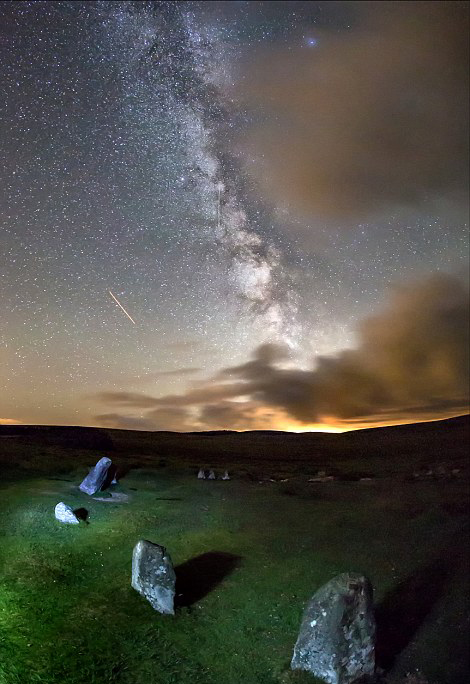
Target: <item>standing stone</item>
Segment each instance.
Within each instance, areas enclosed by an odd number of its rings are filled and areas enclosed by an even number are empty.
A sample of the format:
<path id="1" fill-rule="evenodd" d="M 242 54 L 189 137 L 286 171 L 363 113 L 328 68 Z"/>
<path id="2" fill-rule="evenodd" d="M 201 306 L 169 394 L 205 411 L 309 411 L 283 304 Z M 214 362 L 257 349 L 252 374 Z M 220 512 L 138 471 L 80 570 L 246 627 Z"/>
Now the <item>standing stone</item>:
<path id="1" fill-rule="evenodd" d="M 112 460 L 106 457 L 102 457 L 84 479 L 78 488 L 83 492 L 92 495 L 93 495 L 100 490 L 106 479 L 109 467 L 111 466 Z"/>
<path id="2" fill-rule="evenodd" d="M 154 609 L 163 614 L 174 614 L 174 602 L 176 577 L 171 560 L 164 547 L 146 540 L 139 540 L 133 550 L 132 567 L 132 587 L 148 600 Z"/>
<path id="3" fill-rule="evenodd" d="M 373 611 L 373 599 L 371 582 L 365 577 L 357 574 L 345 573 L 334 578 L 318 590 L 306 607 L 291 663 L 291 668 L 305 670 L 331 684 L 349 684 L 362 677 L 373 676 L 375 668 L 375 621 Z"/>
<path id="4" fill-rule="evenodd" d="M 79 524 L 79 520 L 73 511 L 71 507 L 62 502 L 61 502 L 56 505 L 55 510 L 55 518 L 61 522 L 68 524 Z"/>
<path id="5" fill-rule="evenodd" d="M 223 480 L 230 480 L 230 477 L 227 470 L 226 469 L 223 475 L 220 479 Z"/>
<path id="6" fill-rule="evenodd" d="M 207 479 L 211 480 L 215 480 L 216 479 L 215 474 L 213 470 L 210 470 L 208 475 Z"/>
<path id="7" fill-rule="evenodd" d="M 200 469 L 197 476 L 198 479 L 205 479 L 205 473 L 203 469 Z"/>

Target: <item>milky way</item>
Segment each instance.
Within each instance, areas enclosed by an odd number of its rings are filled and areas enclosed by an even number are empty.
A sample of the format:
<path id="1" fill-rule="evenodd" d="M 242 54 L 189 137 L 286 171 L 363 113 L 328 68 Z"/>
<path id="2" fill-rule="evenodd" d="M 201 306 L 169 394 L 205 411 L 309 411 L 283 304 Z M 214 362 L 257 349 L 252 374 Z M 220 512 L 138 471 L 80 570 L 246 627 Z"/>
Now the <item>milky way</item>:
<path id="1" fill-rule="evenodd" d="M 262 193 L 237 140 L 259 115 L 232 94 L 244 77 L 242 64 L 261 47 L 273 45 L 303 49 L 310 59 L 322 46 L 315 31 L 332 30 L 339 38 L 355 28 L 345 3 L 280 3 L 130 2 L 0 2 L 1 123 L 1 197 L 2 267 L 0 272 L 4 319 L 1 331 L 2 392 L 0 418 L 22 422 L 91 423 L 97 411 L 90 396 L 105 391 L 149 392 L 156 396 L 183 391 L 222 368 L 243 363 L 254 348 L 266 342 L 287 345 L 290 361 L 306 365 L 314 354 L 330 354 L 355 344 L 355 323 L 380 307 L 388 284 L 439 269 L 455 273 L 466 267 L 466 227 L 459 218 L 434 204 L 405 212 L 394 209 L 371 222 L 357 221 L 346 232 L 304 219 Z M 108 295 L 111 290 L 137 323 L 128 320 Z M 305 231 L 314 236 L 306 246 L 301 237 Z"/>

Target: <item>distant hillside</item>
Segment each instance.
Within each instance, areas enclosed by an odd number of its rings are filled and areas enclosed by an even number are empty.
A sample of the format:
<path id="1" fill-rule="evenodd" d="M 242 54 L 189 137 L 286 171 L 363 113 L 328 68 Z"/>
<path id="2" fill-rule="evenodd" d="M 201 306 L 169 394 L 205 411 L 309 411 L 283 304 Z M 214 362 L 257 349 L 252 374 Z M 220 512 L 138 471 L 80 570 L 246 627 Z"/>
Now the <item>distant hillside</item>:
<path id="1" fill-rule="evenodd" d="M 240 432 L 220 431 L 189 433 L 133 431 L 83 427 L 0 425 L 0 463 L 5 468 L 13 465 L 30 470 L 46 471 L 49 463 L 60 459 L 64 471 L 79 466 L 90 465 L 99 455 L 108 454 L 124 467 L 153 467 L 164 464 L 195 467 L 201 465 L 228 466 L 258 475 L 273 469 L 282 472 L 316 473 L 318 469 L 326 468 L 331 471 L 355 469 L 385 475 L 389 472 L 408 471 L 448 461 L 463 470 L 468 467 L 467 452 L 470 436 L 470 417 L 466 415 L 446 420 L 360 430 L 337 434 L 315 432 L 309 433 L 295 433 L 266 431 Z"/>

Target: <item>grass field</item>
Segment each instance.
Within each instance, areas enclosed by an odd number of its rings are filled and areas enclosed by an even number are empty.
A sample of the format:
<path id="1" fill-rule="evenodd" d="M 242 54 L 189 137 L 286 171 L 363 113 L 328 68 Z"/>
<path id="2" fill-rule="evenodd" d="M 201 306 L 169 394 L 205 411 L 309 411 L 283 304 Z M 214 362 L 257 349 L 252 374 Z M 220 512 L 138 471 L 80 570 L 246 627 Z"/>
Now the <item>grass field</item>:
<path id="1" fill-rule="evenodd" d="M 0 684 L 285 684 L 316 681 L 289 673 L 289 664 L 305 603 L 320 585 L 342 571 L 366 572 L 374 585 L 377 608 L 379 664 L 391 679 L 419 668 L 435 684 L 463 684 L 469 673 L 467 642 L 469 623 L 467 535 L 468 531 L 468 466 L 464 454 L 468 420 L 420 426 L 394 429 L 385 440 L 386 429 L 343 435 L 297 436 L 248 435 L 175 436 L 113 431 L 2 431 L 0 438 L 0 452 L 3 474 L 0 490 Z M 132 548 L 141 537 L 166 546 L 177 569 L 178 610 L 175 617 L 161 616 L 130 586 Z M 97 501 L 80 492 L 77 486 L 90 466 L 103 454 L 119 464 L 123 476 L 114 491 L 128 497 L 125 501 Z M 87 511 L 87 519 L 78 526 L 65 526 L 54 519 L 54 505 L 60 501 Z M 232 481 L 198 481 L 195 476 L 198 464 L 224 468 L 228 463 L 232 471 Z M 336 474 L 336 481 L 316 484 L 306 481 L 321 468 Z M 361 482 L 357 477 L 368 474 L 373 479 Z"/>

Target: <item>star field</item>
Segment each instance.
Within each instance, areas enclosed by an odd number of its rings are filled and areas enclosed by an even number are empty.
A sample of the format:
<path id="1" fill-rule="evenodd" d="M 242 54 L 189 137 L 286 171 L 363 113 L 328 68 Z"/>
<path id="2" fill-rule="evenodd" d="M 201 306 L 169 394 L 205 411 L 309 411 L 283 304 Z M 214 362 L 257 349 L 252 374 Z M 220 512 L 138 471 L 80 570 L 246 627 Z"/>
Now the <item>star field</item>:
<path id="1" fill-rule="evenodd" d="M 357 322 L 381 309 L 389 284 L 411 280 L 438 271 L 460 275 L 467 269 L 467 224 L 453 204 L 432 196 L 420 206 L 389 208 L 370 218 L 352 217 L 347 226 L 292 211 L 291 202 L 265 194 L 250 169 L 250 153 L 239 142 L 263 114 L 236 95 L 247 61 L 257 59 L 258 51 L 277 46 L 316 59 L 323 51 L 322 31 L 332 32 L 337 40 L 356 31 L 356 19 L 347 3 L 169 2 L 36 2 L 0 2 L 1 135 L 0 144 L 0 217 L 1 249 L 0 288 L 2 297 L 0 418 L 7 421 L 61 424 L 99 424 L 94 395 L 105 392 L 139 392 L 157 397 L 184 393 L 207 382 L 219 369 L 241 365 L 257 346 L 269 343 L 287 347 L 287 363 L 306 368 L 316 355 L 333 354 L 355 345 Z M 108 294 L 110 289 L 137 323 L 133 325 Z M 143 416 L 141 406 L 129 418 Z M 168 420 L 169 430 L 179 425 Z"/>

